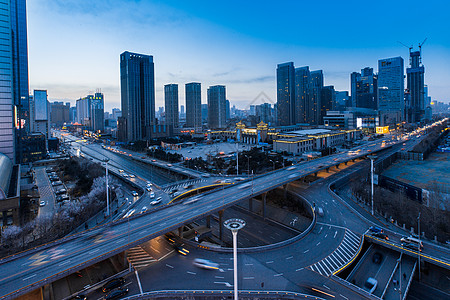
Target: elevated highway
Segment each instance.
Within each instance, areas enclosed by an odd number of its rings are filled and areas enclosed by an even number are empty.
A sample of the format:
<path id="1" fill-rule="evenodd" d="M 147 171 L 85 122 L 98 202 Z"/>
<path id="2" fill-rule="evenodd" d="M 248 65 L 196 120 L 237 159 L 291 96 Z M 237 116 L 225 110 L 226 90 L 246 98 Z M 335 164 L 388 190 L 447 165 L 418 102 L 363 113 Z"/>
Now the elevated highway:
<path id="1" fill-rule="evenodd" d="M 383 148 L 380 144 L 375 142 L 368 145 L 362 146 L 354 156 L 344 153 L 329 156 L 264 174 L 238 184 L 234 184 L 202 195 L 193 197 L 189 204 L 173 204 L 153 209 L 144 214 L 137 215 L 124 219 L 32 249 L 4 259 L 0 260 L 0 296 L 8 299 L 13 298 L 81 269 L 170 231 L 180 227 L 184 224 L 227 208 L 241 201 L 263 193 L 298 179 L 338 165 L 347 161 L 373 153 L 384 150 L 394 145 L 388 145 Z M 355 226 L 360 226 L 360 222 L 355 222 Z"/>

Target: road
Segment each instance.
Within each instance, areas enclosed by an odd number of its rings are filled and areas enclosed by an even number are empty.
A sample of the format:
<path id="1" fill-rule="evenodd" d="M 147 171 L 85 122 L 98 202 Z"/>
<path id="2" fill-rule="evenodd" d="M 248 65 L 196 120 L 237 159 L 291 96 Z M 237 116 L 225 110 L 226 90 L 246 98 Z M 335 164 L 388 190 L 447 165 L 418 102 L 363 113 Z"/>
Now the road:
<path id="1" fill-rule="evenodd" d="M 238 202 L 329 167 L 338 163 L 384 149 L 376 142 L 360 147 L 360 151 L 353 156 L 343 153 L 325 157 L 258 176 L 246 181 L 202 195 L 188 205 L 169 205 L 138 215 L 64 239 L 1 261 L 0 282 L 2 296 L 12 297 L 64 276 L 68 274 L 167 232 L 199 218 L 231 206 Z M 341 266 L 330 267 L 339 260 L 344 265 L 347 258 L 344 251 L 355 251 L 355 241 L 367 226 L 361 226 L 361 222 L 369 223 L 365 218 L 341 203 L 335 203 L 329 194 L 314 199 L 324 199 L 327 208 L 324 221 L 320 219 L 313 232 L 300 241 L 308 241 L 306 250 L 304 243 L 293 243 L 284 254 L 283 263 L 266 258 L 280 254 L 278 249 L 250 255 L 265 262 L 265 267 L 274 271 L 274 281 L 289 279 L 285 286 L 289 290 L 295 290 L 296 283 L 306 277 L 301 272 L 312 272 L 318 275 L 306 276 L 312 279 L 311 284 L 323 283 L 332 284 L 326 275 Z M 347 288 L 336 286 L 332 291 L 348 293 Z M 318 188 L 318 193 L 329 193 L 326 189 Z M 332 256 L 336 253 L 341 253 L 345 258 Z M 285 263 L 291 255 L 294 263 Z"/>

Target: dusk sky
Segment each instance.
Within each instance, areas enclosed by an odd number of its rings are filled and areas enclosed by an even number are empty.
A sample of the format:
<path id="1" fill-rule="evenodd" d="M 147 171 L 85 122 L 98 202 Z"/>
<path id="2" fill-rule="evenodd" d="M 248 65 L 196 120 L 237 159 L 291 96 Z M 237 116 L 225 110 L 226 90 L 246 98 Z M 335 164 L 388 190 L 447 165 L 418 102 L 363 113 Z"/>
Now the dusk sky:
<path id="1" fill-rule="evenodd" d="M 377 71 L 377 59 L 399 56 L 405 58 L 405 67 L 409 64 L 408 49 L 396 41 L 415 46 L 428 37 L 422 52 L 425 69 L 425 82 L 433 99 L 450 102 L 450 29 L 449 14 L 450 2 L 446 1 L 251 1 L 197 1 L 53 0 L 27 0 L 30 89 L 48 89 L 49 101 L 72 101 L 94 92 L 100 88 L 105 95 L 105 112 L 120 106 L 119 55 L 124 51 L 153 55 L 155 64 L 156 108 L 163 106 L 163 85 L 169 83 L 179 83 L 179 103 L 184 106 L 184 84 L 193 81 L 202 82 L 202 103 L 206 103 L 206 90 L 209 85 L 226 84 L 228 100 L 239 108 L 247 108 L 262 91 L 267 95 L 253 103 L 276 102 L 276 64 L 293 61 L 296 67 L 308 65 L 311 70 L 323 69 L 326 85 L 334 85 L 337 90 L 350 90 L 350 73 L 368 66 Z"/>

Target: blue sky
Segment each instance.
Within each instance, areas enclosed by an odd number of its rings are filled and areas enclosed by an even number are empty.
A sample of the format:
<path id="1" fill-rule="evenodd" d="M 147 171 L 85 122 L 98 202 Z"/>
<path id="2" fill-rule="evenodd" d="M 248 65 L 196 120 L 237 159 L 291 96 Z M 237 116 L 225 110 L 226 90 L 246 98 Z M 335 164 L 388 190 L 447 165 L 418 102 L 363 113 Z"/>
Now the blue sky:
<path id="1" fill-rule="evenodd" d="M 426 70 L 425 81 L 429 86 L 429 95 L 440 101 L 450 102 L 450 23 L 448 17 L 450 2 L 444 1 L 268 1 L 218 1 L 58 0 L 33 0 L 28 2 L 28 26 L 30 89 L 47 89 L 50 100 L 74 100 L 101 88 L 105 96 L 105 109 L 109 111 L 114 107 L 120 107 L 119 54 L 126 50 L 155 56 L 156 107 L 163 106 L 163 85 L 169 83 L 179 83 L 180 105 L 184 104 L 184 84 L 193 81 L 202 82 L 202 102 L 206 104 L 206 90 L 209 85 L 223 84 L 227 86 L 227 98 L 238 107 L 247 108 L 251 103 L 276 102 L 276 64 L 293 60 L 296 66 L 308 65 L 312 70 L 323 69 L 326 85 L 334 85 L 337 90 L 349 90 L 349 74 L 368 66 L 376 70 L 378 59 L 402 55 L 408 65 L 408 49 L 400 45 L 397 41 L 416 46 L 428 37 L 423 49 L 423 61 Z M 268 96 L 254 100 L 262 91 Z"/>

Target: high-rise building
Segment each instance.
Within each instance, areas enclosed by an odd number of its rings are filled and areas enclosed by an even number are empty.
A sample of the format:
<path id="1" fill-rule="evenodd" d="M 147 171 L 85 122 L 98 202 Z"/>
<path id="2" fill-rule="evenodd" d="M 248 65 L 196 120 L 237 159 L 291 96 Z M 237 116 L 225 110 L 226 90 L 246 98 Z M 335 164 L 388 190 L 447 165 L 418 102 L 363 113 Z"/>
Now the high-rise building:
<path id="1" fill-rule="evenodd" d="M 207 123 L 208 121 L 208 104 L 201 104 L 201 111 L 202 123 Z"/>
<path id="2" fill-rule="evenodd" d="M 310 72 L 309 93 L 309 100 L 306 106 L 306 115 L 305 113 L 307 123 L 314 125 L 319 125 L 322 119 L 321 112 L 322 112 L 321 107 L 321 99 L 322 91 L 324 83 L 322 70 L 319 70 Z"/>
<path id="3" fill-rule="evenodd" d="M 201 96 L 201 83 L 192 82 L 185 85 L 185 93 L 186 115 L 186 126 L 189 128 L 201 128 L 202 122 Z"/>
<path id="4" fill-rule="evenodd" d="M 309 66 L 295 68 L 295 108 L 294 113 L 295 123 L 306 123 L 306 109 L 309 103 L 309 87 L 310 75 Z"/>
<path id="5" fill-rule="evenodd" d="M 61 127 L 64 123 L 68 123 L 70 120 L 70 115 L 69 117 L 70 109 L 70 103 L 56 102 L 56 101 L 50 104 L 50 122 L 51 126 Z"/>
<path id="6" fill-rule="evenodd" d="M 13 119 L 15 114 L 13 92 L 14 88 L 13 71 L 13 54 L 12 21 L 12 16 L 11 18 L 12 9 L 11 0 L 0 0 L 0 5 L 2 8 L 2 12 L 0 15 L 0 21 L 2 25 L 2 29 L 0 32 L 0 38 L 2 46 L 0 49 L 1 60 L 0 61 L 0 68 L 2 92 L 0 94 L 0 152 L 4 154 L 14 163 L 16 160 L 16 153 L 15 148 L 16 140 L 14 132 L 15 128 Z"/>
<path id="7" fill-rule="evenodd" d="M 335 91 L 334 86 L 325 86 L 322 88 L 321 95 L 321 104 L 320 108 L 321 110 L 320 115 L 320 119 L 319 124 L 323 124 L 323 118 L 326 116 L 328 111 L 332 111 L 334 106 L 336 105 L 335 102 Z"/>
<path id="8" fill-rule="evenodd" d="M 289 63 L 277 64 L 277 111 L 278 119 L 277 121 L 279 126 L 286 126 L 295 124 L 295 119 L 294 115 L 295 107 L 294 105 L 295 101 L 295 91 L 294 87 L 295 83 L 295 71 L 293 62 L 287 62 Z"/>
<path id="9" fill-rule="evenodd" d="M 134 53 L 126 51 L 120 55 L 121 102 L 122 117 L 125 118 L 126 132 L 119 135 L 126 141 L 144 140 L 150 138 L 150 126 L 155 123 L 155 81 L 153 56 Z M 117 130 L 124 130 L 122 126 Z"/>
<path id="10" fill-rule="evenodd" d="M 208 127 L 211 129 L 224 128 L 226 125 L 226 87 L 222 85 L 218 85 L 214 86 L 210 86 L 207 91 L 208 113 Z"/>
<path id="11" fill-rule="evenodd" d="M 47 139 L 51 137 L 49 117 L 50 117 L 49 111 L 50 107 L 48 100 L 47 90 L 34 90 L 33 100 L 34 102 L 34 117 L 33 132 L 43 133 Z"/>
<path id="12" fill-rule="evenodd" d="M 226 100 L 226 120 L 229 120 L 230 118 L 230 101 L 228 100 Z"/>
<path id="13" fill-rule="evenodd" d="M 351 73 L 351 89 L 352 101 L 355 107 L 368 108 L 373 109 L 377 109 L 377 88 L 378 90 L 377 81 L 377 76 L 373 72 L 373 68 L 365 67 L 367 68 L 362 69 L 360 73 L 355 72 Z"/>
<path id="14" fill-rule="evenodd" d="M 263 122 L 267 124 L 271 124 L 273 121 L 273 109 L 270 103 L 264 103 L 255 107 L 257 120 L 259 122 Z"/>
<path id="15" fill-rule="evenodd" d="M 122 113 L 120 109 L 118 108 L 113 108 L 112 111 L 112 118 L 115 120 L 119 119 L 117 118 L 123 115 L 122 114 Z"/>
<path id="16" fill-rule="evenodd" d="M 380 113 L 380 125 L 383 126 L 400 122 L 404 115 L 404 65 L 403 58 L 399 57 L 383 59 L 378 61 L 378 109 Z"/>
<path id="17" fill-rule="evenodd" d="M 421 61 L 421 51 L 410 51 L 410 67 L 406 69 L 407 77 L 407 89 L 410 95 L 410 105 L 407 109 L 407 115 L 406 117 L 407 121 L 411 123 L 420 122 L 424 117 L 426 105 L 425 91 L 424 76 L 425 69 Z"/>
<path id="18" fill-rule="evenodd" d="M 348 91 L 336 91 L 335 94 L 335 98 L 336 106 L 332 109 L 335 110 L 345 110 L 346 107 L 350 107 L 351 105 L 351 99 L 349 95 Z"/>
<path id="19" fill-rule="evenodd" d="M 10 0 L 11 31 L 12 35 L 13 73 L 13 87 L 14 103 L 17 108 L 17 113 L 18 123 L 21 128 L 25 129 L 25 132 L 19 134 L 23 135 L 30 131 L 30 119 L 29 96 L 28 62 L 27 39 L 27 28 L 26 5 L 26 0 Z"/>
<path id="20" fill-rule="evenodd" d="M 104 97 L 103 93 L 98 92 L 93 95 L 89 95 L 83 98 L 78 99 L 76 102 L 77 119 L 76 121 L 81 124 L 85 125 L 87 130 L 94 131 L 104 131 Z"/>
<path id="21" fill-rule="evenodd" d="M 178 84 L 168 84 L 164 86 L 165 106 L 165 123 L 169 129 L 169 134 L 172 135 L 176 134 L 176 131 L 179 127 L 179 122 L 178 99 Z"/>

